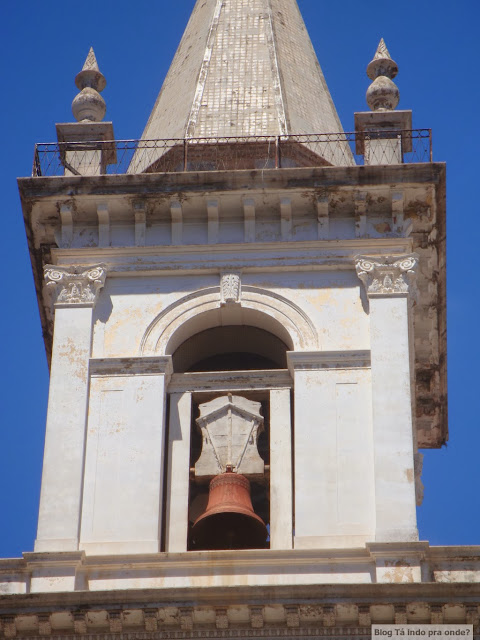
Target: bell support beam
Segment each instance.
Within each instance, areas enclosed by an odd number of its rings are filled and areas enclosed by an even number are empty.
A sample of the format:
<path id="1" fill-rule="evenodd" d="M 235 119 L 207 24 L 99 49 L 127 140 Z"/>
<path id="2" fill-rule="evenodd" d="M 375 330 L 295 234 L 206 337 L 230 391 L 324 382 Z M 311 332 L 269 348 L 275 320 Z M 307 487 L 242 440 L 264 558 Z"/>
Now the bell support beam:
<path id="1" fill-rule="evenodd" d="M 290 388 L 270 390 L 270 548 L 278 550 L 283 549 L 292 549 L 293 541 L 293 499 L 292 476 L 292 441 Z"/>
<path id="2" fill-rule="evenodd" d="M 192 394 L 188 392 L 170 394 L 170 410 L 168 444 L 168 464 L 166 516 L 166 530 L 165 551 L 170 552 L 187 552 L 188 530 L 189 471 L 191 428 Z"/>

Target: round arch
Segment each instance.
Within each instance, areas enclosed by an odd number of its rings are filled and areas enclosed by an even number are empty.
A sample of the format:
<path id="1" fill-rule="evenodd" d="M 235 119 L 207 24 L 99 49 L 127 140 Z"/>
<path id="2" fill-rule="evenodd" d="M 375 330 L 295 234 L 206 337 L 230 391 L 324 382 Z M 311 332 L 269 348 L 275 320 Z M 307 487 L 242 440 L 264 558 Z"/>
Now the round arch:
<path id="1" fill-rule="evenodd" d="M 183 297 L 162 311 L 152 322 L 147 329 L 141 341 L 140 354 L 144 356 L 165 355 L 172 355 L 181 344 L 193 335 L 214 327 L 232 325 L 248 325 L 270 332 L 281 340 L 293 351 L 318 349 L 318 338 L 314 325 L 302 310 L 290 300 L 264 289 L 247 285 L 242 287 L 241 300 L 237 303 L 221 303 L 220 287 L 209 287 Z"/>

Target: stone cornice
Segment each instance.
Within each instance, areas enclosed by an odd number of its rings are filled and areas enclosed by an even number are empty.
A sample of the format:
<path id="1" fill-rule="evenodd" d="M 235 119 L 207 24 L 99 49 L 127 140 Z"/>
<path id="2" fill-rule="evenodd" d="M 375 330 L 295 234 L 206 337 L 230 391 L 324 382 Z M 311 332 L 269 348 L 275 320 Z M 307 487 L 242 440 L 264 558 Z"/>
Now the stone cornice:
<path id="1" fill-rule="evenodd" d="M 64 266 L 46 265 L 44 268 L 44 278 L 46 289 L 51 295 L 56 308 L 61 307 L 79 306 L 82 307 L 93 307 L 97 301 L 100 290 L 104 287 L 107 271 L 107 266 L 103 263 L 90 266 Z"/>
<path id="2" fill-rule="evenodd" d="M 113 591 L 58 593 L 53 592 L 8 596 L 0 598 L 0 627 L 4 637 L 32 637 L 32 633 L 64 639 L 87 637 L 91 640 L 110 638 L 154 640 L 160 638 L 228 638 L 353 637 L 370 636 L 370 625 L 377 623 L 399 623 L 398 615 L 404 624 L 418 622 L 419 615 L 424 623 L 441 624 L 454 621 L 458 624 L 479 624 L 480 584 L 401 584 L 392 585 L 306 585 L 298 587 L 274 587 L 255 589 L 234 586 L 230 590 L 211 588 L 201 591 L 188 589 L 166 593 L 162 590 L 136 589 Z M 275 617 L 271 618 L 271 605 L 275 605 Z M 345 618 L 345 604 L 349 612 Z"/>
<path id="3" fill-rule="evenodd" d="M 214 391 L 223 392 L 252 389 L 259 390 L 265 390 L 291 388 L 293 383 L 288 370 L 259 370 L 255 371 L 243 371 L 196 373 L 190 373 L 174 374 L 171 379 L 168 391 L 174 393 L 191 392 L 210 392 Z"/>
<path id="4" fill-rule="evenodd" d="M 49 552 L 24 552 L 23 557 L 28 567 L 33 568 L 37 566 L 46 567 L 54 567 L 67 566 L 69 567 L 82 565 L 85 561 L 86 555 L 84 551 L 73 551 L 71 552 L 59 552 L 55 553 Z"/>
<path id="5" fill-rule="evenodd" d="M 151 195 L 157 197 L 159 193 L 184 190 L 190 193 L 201 192 L 215 193 L 233 190 L 249 191 L 260 182 L 262 189 L 290 189 L 310 187 L 315 179 L 322 186 L 326 184 L 337 186 L 354 187 L 360 183 L 366 187 L 380 184 L 431 183 L 439 183 L 445 180 L 445 163 L 427 163 L 423 164 L 401 164 L 382 167 L 381 173 L 376 166 L 368 166 L 299 168 L 263 169 L 259 171 L 212 171 L 162 174 L 162 180 L 158 181 L 158 174 L 127 174 L 92 176 L 47 177 L 19 178 L 17 182 L 22 199 L 63 196 L 71 198 L 73 192 L 76 196 L 85 195 L 109 195 L 121 192 L 127 195 L 136 195 L 140 192 L 145 196 Z"/>
<path id="6" fill-rule="evenodd" d="M 370 367 L 370 351 L 364 350 L 354 350 L 350 351 L 323 351 L 287 352 L 287 359 L 290 372 L 293 377 L 296 370 L 305 369 L 312 370 L 335 369 L 364 369 Z"/>
<path id="7" fill-rule="evenodd" d="M 172 373 L 173 369 L 171 356 L 152 356 L 150 357 L 128 357 L 106 358 L 93 358 L 89 360 L 90 374 L 93 376 L 119 376 L 142 375 L 156 375 L 163 374 L 169 377 Z"/>
<path id="8" fill-rule="evenodd" d="M 186 274 L 198 271 L 202 273 L 228 273 L 246 273 L 260 269 L 277 270 L 330 270 L 334 269 L 351 270 L 355 259 L 359 254 L 375 253 L 378 249 L 378 241 L 369 239 L 350 239 L 333 241 L 317 240 L 313 241 L 254 243 L 248 244 L 240 243 L 208 245 L 208 255 L 203 245 L 192 245 L 152 247 L 90 248 L 52 249 L 52 257 L 57 263 L 67 267 L 82 260 L 101 261 L 108 266 L 109 279 L 133 273 L 137 275 L 155 275 L 165 273 Z M 405 254 L 412 250 L 412 240 L 408 238 L 382 239 L 382 249 L 392 254 Z"/>
<path id="9" fill-rule="evenodd" d="M 368 297 L 391 296 L 406 296 L 415 294 L 415 282 L 418 269 L 419 256 L 416 254 L 407 254 L 398 256 L 383 256 L 379 257 L 369 256 L 359 256 L 355 259 L 357 274 L 365 286 Z"/>
<path id="10" fill-rule="evenodd" d="M 255 601 L 269 604 L 275 601 L 280 604 L 297 603 L 316 601 L 321 605 L 334 599 L 337 603 L 344 600 L 354 604 L 358 602 L 377 604 L 386 603 L 391 604 L 395 602 L 408 603 L 416 601 L 427 602 L 476 602 L 480 605 L 480 582 L 434 582 L 422 583 L 403 582 L 367 584 L 355 583 L 287 585 L 270 585 L 267 590 L 265 586 L 205 587 L 201 589 L 190 587 L 170 589 L 122 589 L 108 590 L 4 594 L 0 598 L 0 616 L 15 611 L 20 614 L 22 610 L 32 612 L 35 608 L 52 607 L 89 607 L 115 609 L 120 602 L 128 609 L 186 603 L 193 603 L 200 607 L 214 604 L 226 606 Z"/>

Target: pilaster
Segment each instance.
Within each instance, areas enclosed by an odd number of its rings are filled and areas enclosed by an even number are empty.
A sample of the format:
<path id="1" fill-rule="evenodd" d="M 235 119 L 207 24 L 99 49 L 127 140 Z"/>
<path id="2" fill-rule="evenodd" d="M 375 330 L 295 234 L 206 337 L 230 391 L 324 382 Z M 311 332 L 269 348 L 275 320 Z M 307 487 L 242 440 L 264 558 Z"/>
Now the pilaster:
<path id="1" fill-rule="evenodd" d="M 192 406 L 191 393 L 185 392 L 183 393 L 171 393 L 170 398 L 170 412 L 168 438 L 168 461 L 165 551 L 170 552 L 187 552 L 188 528 L 189 474 L 191 418 Z"/>
<path id="2" fill-rule="evenodd" d="M 80 548 L 91 554 L 157 553 L 162 547 L 163 514 L 162 507 L 165 449 L 166 390 L 172 369 L 171 356 L 104 358 L 90 360 L 90 381 L 88 429 L 86 440 L 81 525 Z"/>
<path id="3" fill-rule="evenodd" d="M 294 476 L 295 531 L 294 549 L 342 548 L 362 546 L 373 537 L 374 529 L 374 491 L 370 389 L 370 354 L 366 351 L 349 351 L 317 352 L 288 352 L 288 362 L 294 382 L 295 395 Z"/>
<path id="4" fill-rule="evenodd" d="M 106 268 L 100 265 L 65 268 L 47 265 L 44 270 L 46 287 L 51 295 L 55 310 L 53 346 L 43 472 L 37 538 L 34 551 L 73 551 L 78 549 L 88 395 L 88 363 L 90 355 L 92 338 L 92 315 L 99 293 L 105 282 Z"/>
<path id="5" fill-rule="evenodd" d="M 376 520 L 375 542 L 418 541 L 416 514 L 413 419 L 412 414 L 411 362 L 410 309 L 418 264 L 418 256 L 414 254 L 399 256 L 366 257 L 362 255 L 356 259 L 357 274 L 364 284 L 369 302 L 371 353 L 374 460 Z"/>
<path id="6" fill-rule="evenodd" d="M 292 474 L 292 441 L 290 388 L 270 390 L 270 471 L 271 475 L 270 488 L 270 549 L 293 549 L 293 497 Z"/>

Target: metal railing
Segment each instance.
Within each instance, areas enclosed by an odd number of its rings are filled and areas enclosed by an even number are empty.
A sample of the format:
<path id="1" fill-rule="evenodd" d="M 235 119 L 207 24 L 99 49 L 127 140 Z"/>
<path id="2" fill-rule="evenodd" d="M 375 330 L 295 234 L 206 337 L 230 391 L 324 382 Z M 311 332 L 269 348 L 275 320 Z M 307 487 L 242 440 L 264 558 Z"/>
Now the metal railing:
<path id="1" fill-rule="evenodd" d="M 350 166 L 369 164 L 423 163 L 432 161 L 432 135 L 429 129 L 379 131 L 299 135 L 143 140 L 89 141 L 53 143 L 37 143 L 35 147 L 32 176 L 36 177 L 47 176 L 158 173 L 215 171 L 222 170 L 258 170 L 272 168 L 276 169 L 297 167 Z"/>

